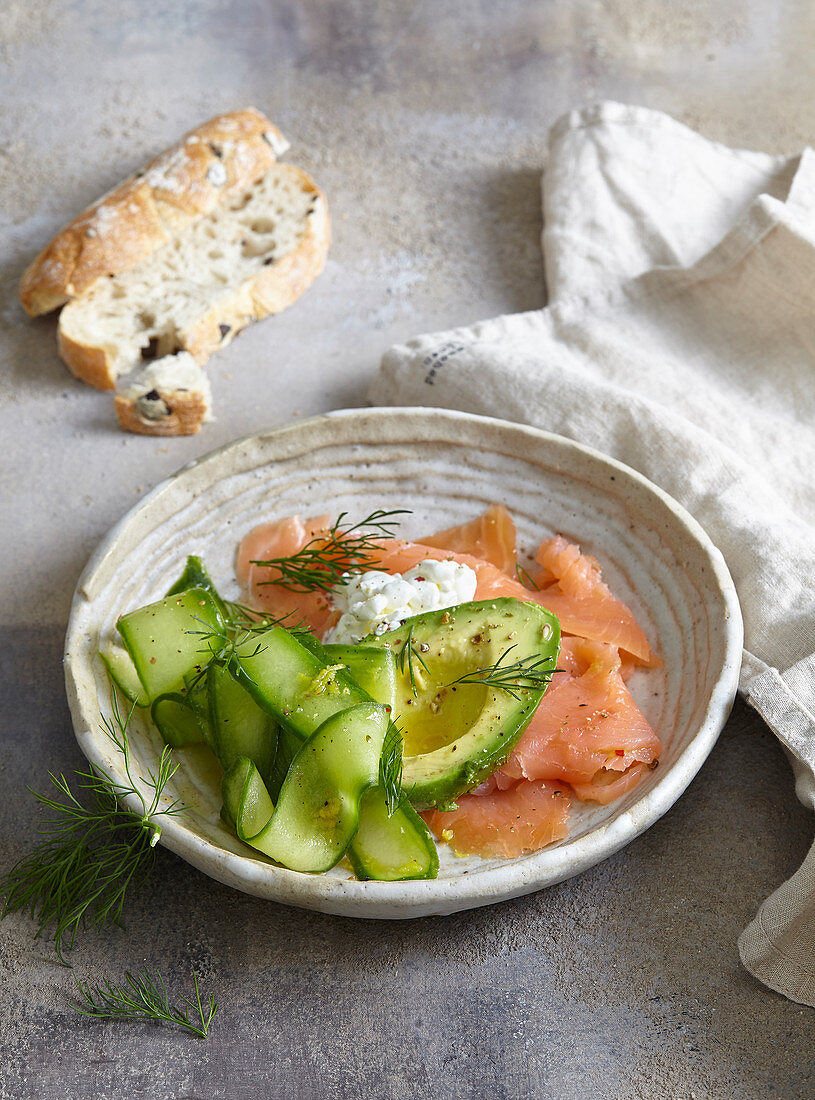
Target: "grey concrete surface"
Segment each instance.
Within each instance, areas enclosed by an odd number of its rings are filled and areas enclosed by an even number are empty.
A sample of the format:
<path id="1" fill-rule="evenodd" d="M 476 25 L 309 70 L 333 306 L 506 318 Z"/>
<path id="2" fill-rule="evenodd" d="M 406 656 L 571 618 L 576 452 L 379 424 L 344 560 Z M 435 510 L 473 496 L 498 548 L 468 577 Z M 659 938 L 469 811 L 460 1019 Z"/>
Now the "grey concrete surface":
<path id="1" fill-rule="evenodd" d="M 541 305 L 539 179 L 546 128 L 563 109 L 601 95 L 663 108 L 714 138 L 772 151 L 792 151 L 815 139 L 811 72 L 815 9 L 807 0 L 575 0 L 462 2 L 330 0 L 5 0 L 0 13 L 0 201 L 2 208 L 0 339 L 0 486 L 4 551 L 0 568 L 0 868 L 29 850 L 36 814 L 25 784 L 42 789 L 46 771 L 80 766 L 64 698 L 60 657 L 71 592 L 85 560 L 103 533 L 148 487 L 186 461 L 239 435 L 330 408 L 360 404 L 384 348 L 416 332 Z M 79 976 L 98 981 L 148 962 L 186 993 L 192 967 L 222 1007 L 206 1043 L 151 1025 L 91 1022 L 71 1012 L 72 977 L 23 915 L 0 922 L 0 1097 L 7 1098 L 501 1097 L 604 1098 L 803 1098 L 815 1095 L 815 1015 L 756 984 L 740 967 L 734 940 L 759 903 L 804 858 L 814 823 L 796 801 L 786 759 L 756 717 L 739 703 L 712 757 L 675 809 L 631 846 L 589 873 L 532 897 L 450 918 L 391 924 L 358 922 L 291 910 L 230 892 L 161 850 L 150 886 L 128 905 L 125 929 L 83 936 L 72 956 Z M 23 266 L 61 224 L 100 192 L 201 119 L 250 102 L 266 110 L 293 140 L 293 155 L 327 190 L 336 237 L 326 273 L 291 310 L 250 330 L 210 363 L 219 419 L 196 438 L 165 442 L 125 436 L 115 428 L 110 399 L 74 383 L 56 357 L 53 320 L 27 321 L 14 293 Z"/>

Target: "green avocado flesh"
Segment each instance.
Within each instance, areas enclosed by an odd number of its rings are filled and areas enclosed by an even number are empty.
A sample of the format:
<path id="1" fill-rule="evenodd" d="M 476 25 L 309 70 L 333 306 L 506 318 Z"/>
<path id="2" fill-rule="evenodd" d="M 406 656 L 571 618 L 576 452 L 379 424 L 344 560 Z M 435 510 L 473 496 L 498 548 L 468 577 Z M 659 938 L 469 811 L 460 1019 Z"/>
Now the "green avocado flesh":
<path id="1" fill-rule="evenodd" d="M 424 807 L 449 803 L 458 795 L 474 788 L 505 762 L 543 697 L 545 686 L 510 678 L 506 684 L 512 691 L 481 683 L 452 683 L 499 663 L 505 668 L 524 658 L 539 657 L 548 661 L 539 671 L 554 671 L 561 642 L 558 619 L 538 605 L 509 597 L 466 604 L 416 616 L 384 635 L 367 637 L 361 644 L 389 649 L 397 658 L 396 692 L 393 715 L 404 736 L 403 787 L 415 806 Z"/>

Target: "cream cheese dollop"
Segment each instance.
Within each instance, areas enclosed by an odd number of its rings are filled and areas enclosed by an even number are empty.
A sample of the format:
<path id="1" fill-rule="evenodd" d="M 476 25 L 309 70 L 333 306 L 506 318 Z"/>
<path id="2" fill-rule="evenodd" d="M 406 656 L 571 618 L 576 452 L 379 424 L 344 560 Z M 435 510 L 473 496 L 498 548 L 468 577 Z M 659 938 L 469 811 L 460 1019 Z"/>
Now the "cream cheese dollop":
<path id="1" fill-rule="evenodd" d="M 402 574 L 391 574 L 376 570 L 346 576 L 345 582 L 332 590 L 332 603 L 342 614 L 336 625 L 328 631 L 324 639 L 326 643 L 355 644 L 370 634 L 381 635 L 399 626 L 406 619 L 424 612 L 444 609 L 471 601 L 475 595 L 477 579 L 473 568 L 455 561 L 429 559 L 420 562 Z"/>

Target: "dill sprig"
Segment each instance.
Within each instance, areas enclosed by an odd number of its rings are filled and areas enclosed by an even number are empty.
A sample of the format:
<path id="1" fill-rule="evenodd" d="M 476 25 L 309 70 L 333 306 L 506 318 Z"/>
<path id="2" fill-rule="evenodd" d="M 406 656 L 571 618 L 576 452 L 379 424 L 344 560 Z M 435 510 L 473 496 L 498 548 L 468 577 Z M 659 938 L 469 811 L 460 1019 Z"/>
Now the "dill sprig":
<path id="1" fill-rule="evenodd" d="M 264 629 L 277 621 L 257 610 L 238 602 L 222 600 L 225 613 L 225 624 L 234 629 L 245 629 L 249 630 Z"/>
<path id="2" fill-rule="evenodd" d="M 448 687 L 460 684 L 477 684 L 503 691 L 520 701 L 519 690 L 544 690 L 550 682 L 554 671 L 554 658 L 532 654 L 510 663 L 504 663 L 516 646 L 512 645 L 502 653 L 494 664 L 484 668 L 476 669 L 451 682 Z"/>
<path id="3" fill-rule="evenodd" d="M 226 612 L 224 623 L 225 630 L 234 633 L 243 632 L 247 635 L 262 632 L 276 625 L 284 626 L 290 633 L 299 633 L 310 630 L 304 618 L 296 618 L 296 611 L 291 611 L 279 617 L 271 616 L 249 606 L 233 601 L 223 601 Z"/>
<path id="4" fill-rule="evenodd" d="M 397 656 L 397 663 L 400 673 L 404 674 L 407 667 L 409 681 L 414 698 L 418 698 L 414 661 L 418 662 L 424 670 L 428 671 L 426 663 L 413 643 L 413 625 L 412 621 L 408 626 L 404 642 Z"/>
<path id="5" fill-rule="evenodd" d="M 141 886 L 152 868 L 155 847 L 161 835 L 160 818 L 184 813 L 187 809 L 177 799 L 162 807 L 165 788 L 177 770 L 168 747 L 163 748 L 156 769 L 138 780 L 133 773 L 127 729 L 134 708 L 124 718 L 114 691 L 111 721 L 103 717 L 101 726 L 123 758 L 125 781 L 110 779 L 91 766 L 90 771 L 76 772 L 76 785 L 89 796 L 87 806 L 74 795 L 64 775 L 47 774 L 59 797 L 30 792 L 50 814 L 39 822 L 37 831 L 44 839 L 0 879 L 0 897 L 5 898 L 0 918 L 17 911 L 26 911 L 38 922 L 37 937 L 53 924 L 55 948 L 60 960 L 65 963 L 64 952 L 73 947 L 79 929 L 119 924 L 127 888 Z M 136 797 L 140 808 L 135 811 L 121 807 L 119 800 L 126 796 Z"/>
<path id="6" fill-rule="evenodd" d="M 401 794 L 403 763 L 403 736 L 401 731 L 395 723 L 391 722 L 384 738 L 380 761 L 380 784 L 383 788 L 388 815 L 392 815 L 399 805 Z"/>
<path id="7" fill-rule="evenodd" d="M 515 569 L 517 578 L 524 587 L 534 591 L 539 591 L 540 587 L 535 581 L 527 570 L 518 563 L 516 563 Z"/>
<path id="8" fill-rule="evenodd" d="M 278 586 L 294 592 L 328 591 L 347 580 L 346 575 L 360 574 L 373 559 L 382 538 L 392 538 L 400 520 L 394 517 L 410 514 L 409 510 L 401 509 L 389 511 L 378 509 L 359 522 L 352 524 L 344 523 L 347 512 L 342 512 L 326 534 L 315 536 L 296 553 L 288 557 L 257 560 L 251 564 L 275 569 L 279 574 L 272 579 L 258 583 Z"/>
<path id="9" fill-rule="evenodd" d="M 217 1010 L 217 1004 L 211 995 L 205 1005 L 201 999 L 197 975 L 193 972 L 195 999 L 182 996 L 179 1004 L 172 1005 L 161 975 L 152 976 L 145 966 L 136 975 L 126 971 L 124 984 L 114 984 L 106 981 L 100 985 L 83 984 L 77 977 L 76 983 L 82 1004 L 71 1006 L 80 1014 L 99 1019 L 126 1019 L 149 1020 L 174 1024 L 204 1039 Z"/>
<path id="10" fill-rule="evenodd" d="M 194 691 L 205 678 L 214 663 L 228 665 L 235 655 L 236 648 L 246 642 L 255 634 L 267 629 L 271 622 L 264 626 L 231 628 L 225 623 L 214 630 L 206 624 L 207 628 L 199 631 L 187 631 L 186 633 L 199 636 L 204 644 L 199 652 L 208 655 L 196 665 L 194 674 L 185 679 L 188 693 Z M 263 648 L 259 642 L 251 656 L 255 656 Z"/>

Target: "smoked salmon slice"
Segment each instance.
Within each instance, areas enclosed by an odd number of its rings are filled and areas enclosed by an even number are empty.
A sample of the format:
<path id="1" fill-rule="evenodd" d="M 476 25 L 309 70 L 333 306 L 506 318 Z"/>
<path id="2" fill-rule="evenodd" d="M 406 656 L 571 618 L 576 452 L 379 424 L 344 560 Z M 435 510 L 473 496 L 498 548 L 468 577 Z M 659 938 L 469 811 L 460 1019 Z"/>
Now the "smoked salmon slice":
<path id="1" fill-rule="evenodd" d="M 403 573 L 423 560 L 452 560 L 469 566 L 476 573 L 477 583 L 475 599 L 480 600 L 509 596 L 519 599 L 530 599 L 530 593 L 520 582 L 509 576 L 492 563 L 479 558 L 472 554 L 437 548 L 424 543 L 412 542 L 396 539 L 382 540 L 368 567 L 382 570 L 389 573 Z"/>
<path id="2" fill-rule="evenodd" d="M 238 582 L 249 592 L 253 607 L 274 618 L 284 620 L 283 625 L 291 628 L 303 620 L 317 635 L 322 635 L 338 617 L 325 593 L 319 592 L 295 592 L 274 583 L 280 575 L 279 570 L 257 564 L 258 561 L 287 557 L 297 553 L 312 539 L 327 533 L 331 520 L 330 516 L 322 515 L 303 521 L 298 515 L 257 526 L 241 541 L 237 552 L 235 569 Z"/>
<path id="3" fill-rule="evenodd" d="M 569 788 L 559 783 L 522 780 L 510 789 L 480 796 L 462 795 L 457 800 L 458 809 L 451 811 L 432 810 L 421 814 L 436 837 L 448 840 L 457 853 L 486 857 L 511 858 L 540 849 L 567 835 L 571 800 Z"/>
<path id="4" fill-rule="evenodd" d="M 503 573 L 511 576 L 515 574 L 517 559 L 515 524 L 504 504 L 493 504 L 488 507 L 484 513 L 470 522 L 456 526 L 420 540 L 423 545 L 452 551 L 456 553 L 466 553 L 495 565 Z"/>
<path id="5" fill-rule="evenodd" d="M 620 647 L 632 655 L 638 663 L 653 667 L 659 663 L 652 653 L 648 641 L 629 608 L 613 594 L 602 579 L 600 568 L 595 559 L 580 552 L 580 548 L 560 536 L 543 541 L 535 558 L 542 568 L 534 579 L 540 590 L 528 593 L 527 598 L 539 603 L 558 616 L 564 632 Z"/>
<path id="6" fill-rule="evenodd" d="M 529 725 L 501 770 L 509 778 L 557 780 L 572 784 L 603 783 L 602 772 L 624 773 L 636 763 L 653 764 L 661 752 L 661 744 L 623 682 L 620 657 L 615 647 L 582 640 L 576 647 L 578 660 L 591 660 L 582 675 L 551 685 Z"/>
<path id="7" fill-rule="evenodd" d="M 304 522 L 298 515 L 255 527 L 240 543 L 236 561 L 236 573 L 239 583 L 248 590 L 254 606 L 276 617 L 296 613 L 320 636 L 335 621 L 328 599 L 323 593 L 296 593 L 273 583 L 279 571 L 253 562 L 294 555 L 310 540 L 326 532 L 330 521 L 329 516 L 318 516 Z M 453 559 L 471 567 L 477 575 L 476 600 L 509 596 L 522 599 L 530 598 L 527 589 L 492 563 L 474 555 L 399 539 L 381 539 L 371 551 L 364 564 L 366 569 L 376 569 L 391 573 L 404 573 L 420 561 Z"/>
<path id="8" fill-rule="evenodd" d="M 624 772 L 616 772 L 603 769 L 596 774 L 592 781 L 585 783 L 572 783 L 571 787 L 578 799 L 582 801 L 592 801 L 605 805 L 617 800 L 639 783 L 645 771 L 656 764 L 656 760 L 651 764 L 637 763 L 633 764 Z"/>

